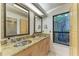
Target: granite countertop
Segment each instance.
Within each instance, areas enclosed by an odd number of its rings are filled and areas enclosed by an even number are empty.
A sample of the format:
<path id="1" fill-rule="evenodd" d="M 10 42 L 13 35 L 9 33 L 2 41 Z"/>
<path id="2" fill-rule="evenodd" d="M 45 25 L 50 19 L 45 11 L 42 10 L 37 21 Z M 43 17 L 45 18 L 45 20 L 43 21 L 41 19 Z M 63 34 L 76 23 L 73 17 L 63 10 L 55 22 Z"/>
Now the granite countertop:
<path id="1" fill-rule="evenodd" d="M 13 44 L 10 44 L 6 46 L 7 45 L 3 45 L 2 48 L 2 56 L 11 56 L 16 54 L 24 49 L 25 49 L 40 41 L 49 36 L 47 35 L 48 36 L 44 36 L 32 38 L 27 38 L 27 39 L 32 41 L 32 43 L 22 46 L 17 47 L 13 47 Z"/>

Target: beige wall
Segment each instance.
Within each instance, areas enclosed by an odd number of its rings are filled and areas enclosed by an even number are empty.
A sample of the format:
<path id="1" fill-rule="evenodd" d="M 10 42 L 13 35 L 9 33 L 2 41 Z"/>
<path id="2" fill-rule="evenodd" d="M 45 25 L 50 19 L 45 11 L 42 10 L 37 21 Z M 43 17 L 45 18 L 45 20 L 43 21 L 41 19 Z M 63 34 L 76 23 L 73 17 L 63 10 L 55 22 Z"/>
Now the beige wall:
<path id="1" fill-rule="evenodd" d="M 1 38 L 1 3 L 0 5 L 0 40 Z"/>
<path id="2" fill-rule="evenodd" d="M 78 8 L 77 11 L 78 11 L 77 14 L 77 21 L 78 19 L 77 23 L 78 23 L 77 27 L 78 31 L 77 30 L 78 36 L 77 34 L 78 38 L 78 56 L 79 54 L 79 25 L 78 27 L 79 23 L 78 24 L 79 21 L 79 2 L 77 8 Z"/>
<path id="3" fill-rule="evenodd" d="M 78 33 L 79 30 L 78 29 L 78 20 L 77 15 L 78 17 L 78 12 L 79 12 L 77 7 L 79 6 L 75 3 L 76 4 L 72 4 L 71 13 L 71 18 L 70 23 L 71 21 L 70 26 L 70 55 L 74 56 L 78 56 L 79 54 L 79 50 L 78 52 L 79 48 L 79 44 Z"/>
<path id="4" fill-rule="evenodd" d="M 0 55 L 1 53 L 1 3 L 0 5 Z"/>

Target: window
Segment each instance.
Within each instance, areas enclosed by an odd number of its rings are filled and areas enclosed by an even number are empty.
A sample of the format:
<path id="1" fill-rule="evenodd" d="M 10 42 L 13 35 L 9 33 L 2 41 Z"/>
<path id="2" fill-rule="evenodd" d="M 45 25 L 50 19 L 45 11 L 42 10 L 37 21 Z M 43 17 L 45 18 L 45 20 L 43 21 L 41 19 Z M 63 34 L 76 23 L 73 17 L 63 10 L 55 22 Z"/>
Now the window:
<path id="1" fill-rule="evenodd" d="M 69 45 L 69 38 L 70 24 L 70 17 L 69 12 L 65 12 L 67 13 L 64 13 L 53 16 L 53 30 L 54 42 L 63 44 L 68 45 Z"/>

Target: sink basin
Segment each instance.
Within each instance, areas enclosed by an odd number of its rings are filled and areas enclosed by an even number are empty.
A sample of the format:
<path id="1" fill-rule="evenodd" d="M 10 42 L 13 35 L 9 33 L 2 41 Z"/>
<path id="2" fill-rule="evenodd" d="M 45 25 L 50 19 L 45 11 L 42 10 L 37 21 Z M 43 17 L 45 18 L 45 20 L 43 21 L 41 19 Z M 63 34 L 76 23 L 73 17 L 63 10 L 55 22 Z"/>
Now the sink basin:
<path id="1" fill-rule="evenodd" d="M 14 45 L 14 47 L 17 47 L 27 45 L 33 42 L 30 40 L 25 40 L 20 42 L 19 42 Z"/>

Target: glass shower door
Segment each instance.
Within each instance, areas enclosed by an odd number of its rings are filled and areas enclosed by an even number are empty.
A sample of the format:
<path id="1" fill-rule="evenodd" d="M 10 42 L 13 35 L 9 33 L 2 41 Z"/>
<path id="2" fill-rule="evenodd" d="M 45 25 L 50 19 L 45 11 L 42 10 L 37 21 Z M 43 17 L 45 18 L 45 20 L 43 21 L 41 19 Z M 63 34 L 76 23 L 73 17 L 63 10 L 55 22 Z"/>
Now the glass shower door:
<path id="1" fill-rule="evenodd" d="M 70 25 L 70 21 L 69 23 L 70 19 L 69 16 L 70 18 L 69 13 L 68 11 L 67 13 L 59 14 L 60 15 L 55 15 L 53 19 L 53 27 L 54 25 L 53 29 L 54 27 L 53 32 L 53 38 L 55 43 L 66 44 L 64 45 L 69 45 L 69 37 Z"/>

